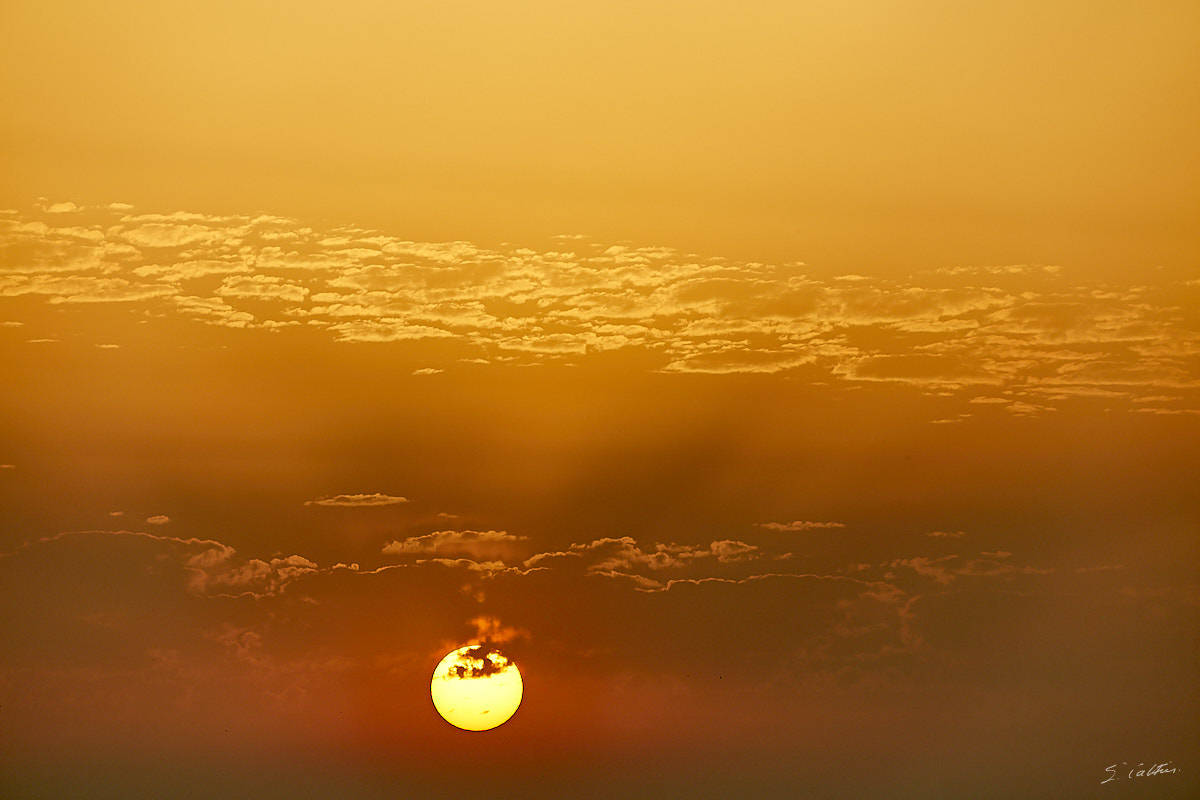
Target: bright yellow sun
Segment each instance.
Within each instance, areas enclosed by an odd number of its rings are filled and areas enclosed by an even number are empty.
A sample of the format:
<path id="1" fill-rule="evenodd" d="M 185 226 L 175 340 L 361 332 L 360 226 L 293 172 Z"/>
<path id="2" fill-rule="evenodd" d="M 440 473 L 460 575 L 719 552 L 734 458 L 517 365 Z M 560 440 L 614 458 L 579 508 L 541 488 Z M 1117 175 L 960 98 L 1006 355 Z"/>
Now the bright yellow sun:
<path id="1" fill-rule="evenodd" d="M 431 683 L 431 695 L 435 708 L 446 721 L 459 728 L 470 731 L 481 731 L 495 728 L 510 719 L 521 703 L 523 692 L 522 678 L 515 664 L 496 649 L 485 645 L 468 645 L 452 651 L 441 660 L 434 672 Z"/>

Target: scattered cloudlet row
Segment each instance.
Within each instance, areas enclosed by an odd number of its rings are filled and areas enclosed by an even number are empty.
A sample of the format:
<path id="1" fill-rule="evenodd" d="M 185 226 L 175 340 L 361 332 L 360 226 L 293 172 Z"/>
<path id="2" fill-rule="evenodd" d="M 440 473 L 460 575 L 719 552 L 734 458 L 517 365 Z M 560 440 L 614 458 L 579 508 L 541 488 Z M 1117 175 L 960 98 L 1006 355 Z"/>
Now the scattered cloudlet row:
<path id="1" fill-rule="evenodd" d="M 667 248 L 609 245 L 578 237 L 560 237 L 561 250 L 485 249 L 467 242 L 416 242 L 353 226 L 320 230 L 283 217 L 137 213 L 125 204 L 83 209 L 56 202 L 29 212 L 0 211 L 0 297 L 34 297 L 53 305 L 137 304 L 154 316 L 179 316 L 210 325 L 244 329 L 315 328 L 342 342 L 442 343 L 437 364 L 415 372 L 433 376 L 457 363 L 572 363 L 605 353 L 638 353 L 651 370 L 698 373 L 780 373 L 801 369 L 834 381 L 908 384 L 930 393 L 966 391 L 981 410 L 989 403 L 1018 415 L 1046 413 L 1063 399 L 1106 395 L 1141 403 L 1143 413 L 1184 413 L 1199 382 L 1191 366 L 1200 352 L 1200 286 L 1191 281 L 1116 286 L 1072 278 L 1053 266 L 950 267 L 931 270 L 908 282 L 848 275 L 826 280 L 807 277 L 802 264 L 762 264 L 696 256 Z"/>
<path id="2" fill-rule="evenodd" d="M 220 541 L 123 530 L 67 532 L 31 542 L 0 557 L 0 573 L 40 568 L 49 575 L 73 563 L 133 564 L 131 575 L 150 574 L 136 565 L 155 564 L 153 590 L 160 594 L 174 581 L 174 603 L 214 600 L 288 603 L 293 610 L 319 605 L 334 587 L 353 582 L 371 597 L 392 597 L 403 586 L 461 594 L 482 603 L 485 595 L 519 596 L 530 591 L 597 590 L 608 597 L 609 587 L 622 597 L 659 597 L 663 603 L 706 596 L 714 609 L 769 593 L 785 606 L 789 597 L 803 596 L 812 656 L 822 658 L 879 659 L 900 653 L 919 654 L 929 646 L 925 638 L 937 630 L 936 620 L 964 598 L 987 604 L 992 597 L 1030 596 L 1060 592 L 1062 580 L 1104 588 L 1113 603 L 1151 605 L 1194 602 L 1194 593 L 1176 596 L 1131 586 L 1121 564 L 1074 565 L 1065 570 L 1022 560 L 1018 554 L 1003 550 L 932 555 L 921 554 L 919 537 L 908 542 L 918 552 L 862 563 L 844 563 L 782 551 L 772 533 L 759 532 L 755 541 L 722 540 L 688 544 L 638 541 L 631 537 L 609 537 L 573 544 L 560 551 L 530 553 L 527 538 L 504 531 L 440 531 L 391 542 L 383 548 L 384 563 L 371 569 L 344 563 L 322 565 L 300 554 L 267 558 L 248 557 Z M 497 617 L 477 612 L 470 622 L 476 641 L 493 644 L 531 637 L 528 631 L 504 625 Z M 227 624 L 211 633 L 225 638 L 239 660 L 262 657 L 260 633 L 249 639 Z M 784 620 L 801 611 L 776 608 Z"/>

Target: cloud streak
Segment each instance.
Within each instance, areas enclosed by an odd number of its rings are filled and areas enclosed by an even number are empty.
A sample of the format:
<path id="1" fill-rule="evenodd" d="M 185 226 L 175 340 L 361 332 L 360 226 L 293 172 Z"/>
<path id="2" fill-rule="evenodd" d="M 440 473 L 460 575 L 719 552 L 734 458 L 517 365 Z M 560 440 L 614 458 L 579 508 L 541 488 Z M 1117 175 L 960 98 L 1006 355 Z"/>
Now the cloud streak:
<path id="1" fill-rule="evenodd" d="M 328 496 L 305 502 L 305 506 L 344 507 L 352 508 L 359 507 L 377 507 L 403 504 L 409 502 L 407 498 L 400 496 L 394 496 L 381 493 L 371 493 L 369 494 L 343 494 Z"/>
<path id="2" fill-rule="evenodd" d="M 784 532 L 789 531 L 804 531 L 818 529 L 836 529 L 845 527 L 844 523 L 836 522 L 793 521 L 789 523 L 779 523 L 775 522 L 759 523 L 758 526 L 768 530 Z"/>

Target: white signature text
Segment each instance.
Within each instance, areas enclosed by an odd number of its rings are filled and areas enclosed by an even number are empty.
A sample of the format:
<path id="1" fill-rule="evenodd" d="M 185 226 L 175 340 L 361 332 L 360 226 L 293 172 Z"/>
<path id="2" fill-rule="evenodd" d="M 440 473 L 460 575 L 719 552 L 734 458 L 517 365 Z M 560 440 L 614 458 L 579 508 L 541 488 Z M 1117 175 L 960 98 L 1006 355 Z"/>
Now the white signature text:
<path id="1" fill-rule="evenodd" d="M 1102 785 L 1112 781 L 1116 781 L 1126 777 L 1131 779 L 1178 773 L 1180 770 L 1169 761 L 1160 764 L 1158 763 L 1147 765 L 1143 762 L 1139 762 L 1137 766 L 1125 771 L 1129 765 L 1127 761 L 1119 764 L 1113 764 L 1105 768 L 1108 777 L 1101 782 Z"/>

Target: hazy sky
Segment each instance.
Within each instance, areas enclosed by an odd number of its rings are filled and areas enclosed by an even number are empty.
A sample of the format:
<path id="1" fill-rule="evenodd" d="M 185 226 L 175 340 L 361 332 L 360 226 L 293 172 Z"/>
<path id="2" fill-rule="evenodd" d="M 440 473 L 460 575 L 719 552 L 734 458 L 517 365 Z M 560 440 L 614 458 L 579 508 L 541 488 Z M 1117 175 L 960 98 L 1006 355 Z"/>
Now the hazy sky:
<path id="1" fill-rule="evenodd" d="M 665 797 L 1191 797 L 1200 791 L 1200 501 L 1200 9 L 1193 3 L 106 3 L 8 3 L 0 16 L 0 670 L 0 793 L 7 797 Z M 522 669 L 526 698 L 510 723 L 481 734 L 452 729 L 432 708 L 428 679 L 447 651 L 478 640 L 500 644 Z"/>
<path id="2" fill-rule="evenodd" d="M 1193 2 L 696 2 L 217 2 L 202 3 L 5 3 L 0 35 L 0 82 L 8 110 L 3 127 L 4 197 L 24 201 L 42 195 L 100 204 L 118 200 L 158 209 L 280 214 L 382 226 L 411 238 L 536 245 L 555 233 L 586 233 L 747 259 L 809 262 L 815 268 L 891 274 L 945 264 L 1063 263 L 1106 274 L 1197 262 L 1196 218 L 1200 213 L 1200 156 L 1193 142 L 1200 123 L 1200 74 L 1195 53 L 1200 10 Z"/>

